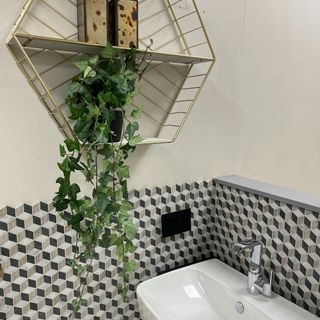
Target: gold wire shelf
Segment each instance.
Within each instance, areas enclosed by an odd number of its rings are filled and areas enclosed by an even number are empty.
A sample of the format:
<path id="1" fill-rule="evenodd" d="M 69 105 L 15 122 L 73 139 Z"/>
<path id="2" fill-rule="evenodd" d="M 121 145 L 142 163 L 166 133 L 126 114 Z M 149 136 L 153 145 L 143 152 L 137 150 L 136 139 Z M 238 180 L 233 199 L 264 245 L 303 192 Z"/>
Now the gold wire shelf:
<path id="1" fill-rule="evenodd" d="M 52 38 L 22 34 L 15 34 L 20 43 L 24 48 L 45 49 L 62 51 L 67 52 L 75 52 L 89 54 L 95 54 L 99 52 L 104 46 L 103 45 L 91 44 L 82 42 L 74 41 Z M 212 58 L 193 56 L 182 54 L 174 54 L 159 52 L 152 51 L 147 53 L 145 57 L 145 61 L 164 62 L 176 63 L 189 64 L 194 64 L 208 62 L 215 60 Z M 136 55 L 139 60 L 145 55 L 145 51 L 138 49 Z M 115 47 L 123 51 L 128 51 L 131 49 L 127 48 Z M 13 42 L 12 38 L 9 42 L 9 46 Z"/>
<path id="2" fill-rule="evenodd" d="M 145 52 L 149 39 L 153 39 L 153 44 L 146 57 L 151 63 L 139 85 L 139 93 L 133 104 L 144 106 L 141 122 L 141 134 L 146 137 L 141 144 L 170 143 L 175 141 L 188 117 L 215 62 L 215 56 L 196 4 L 195 0 L 139 0 L 139 49 L 137 53 L 137 59 L 141 59 Z M 85 56 L 97 53 L 104 46 L 78 42 L 77 14 L 77 0 L 28 0 L 24 6 L 9 36 L 7 43 L 17 63 L 61 132 L 67 137 L 75 137 L 64 103 L 68 84 L 78 71 L 71 63 Z M 125 51 L 130 49 L 120 48 Z"/>

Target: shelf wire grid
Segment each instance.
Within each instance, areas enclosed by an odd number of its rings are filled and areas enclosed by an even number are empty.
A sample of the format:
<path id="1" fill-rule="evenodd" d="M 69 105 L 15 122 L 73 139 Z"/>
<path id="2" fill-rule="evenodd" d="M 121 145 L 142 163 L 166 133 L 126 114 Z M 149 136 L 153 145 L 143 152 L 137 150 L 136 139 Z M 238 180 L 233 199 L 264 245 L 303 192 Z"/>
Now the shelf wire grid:
<path id="1" fill-rule="evenodd" d="M 143 106 L 143 115 L 141 121 L 141 132 L 144 137 L 151 137 L 145 139 L 141 144 L 174 142 L 181 131 L 215 63 L 215 55 L 195 0 L 139 0 L 139 50 L 143 50 L 153 41 L 149 54 L 170 53 L 169 61 L 152 62 L 145 73 L 139 87 L 139 94 L 132 105 Z M 59 129 L 65 137 L 75 137 L 64 101 L 69 83 L 78 72 L 71 62 L 89 55 L 85 53 L 73 52 L 66 52 L 64 48 L 54 50 L 46 48 L 32 47 L 32 41 L 36 36 L 52 41 L 62 40 L 72 43 L 78 43 L 77 11 L 77 0 L 27 0 L 8 38 L 8 45 L 18 65 Z M 183 55 L 193 57 L 204 57 L 203 61 L 193 60 L 189 63 L 177 63 Z M 22 37 L 30 37 L 29 41 L 22 41 Z"/>

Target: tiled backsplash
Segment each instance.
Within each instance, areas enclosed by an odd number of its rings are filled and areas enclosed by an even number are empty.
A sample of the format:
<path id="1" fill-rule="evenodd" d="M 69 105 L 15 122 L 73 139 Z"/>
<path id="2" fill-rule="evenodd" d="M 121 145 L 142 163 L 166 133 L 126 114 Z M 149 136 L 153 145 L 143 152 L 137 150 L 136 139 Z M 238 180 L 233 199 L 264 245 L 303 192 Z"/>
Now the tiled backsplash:
<path id="1" fill-rule="evenodd" d="M 239 257 L 230 250 L 233 243 L 241 239 L 252 238 L 262 241 L 265 247 L 262 259 L 266 272 L 274 271 L 273 290 L 282 296 L 315 314 L 320 315 L 320 294 L 319 290 L 320 272 L 320 213 L 306 209 L 303 204 L 297 206 L 277 200 L 277 197 L 271 198 L 236 187 L 217 180 L 214 184 L 214 197 L 215 207 L 213 215 L 214 223 L 214 232 L 213 251 L 216 257 L 239 270 L 247 274 L 249 262 L 249 251 L 246 258 Z"/>
<path id="2" fill-rule="evenodd" d="M 89 303 L 88 308 L 83 308 L 76 318 L 88 320 L 114 319 L 112 320 L 139 319 L 139 314 L 134 292 L 137 284 L 167 270 L 212 257 L 213 224 L 211 220 L 212 204 L 212 182 L 204 182 L 162 188 L 146 189 L 130 193 L 129 200 L 133 203 L 135 222 L 139 229 L 136 241 L 137 249 L 134 256 L 139 262 L 139 266 L 131 280 L 129 297 L 130 303 L 123 303 L 122 297 L 117 293 L 117 265 L 114 259 L 114 250 L 105 250 L 101 248 L 98 252 L 98 258 L 93 263 L 93 274 L 89 277 L 88 288 L 89 294 L 85 297 Z M 0 213 L 0 245 L 6 277 L 0 282 L 0 319 L 21 319 L 25 320 L 52 319 L 67 320 L 70 313 L 66 301 L 72 301 L 73 290 L 77 288 L 76 278 L 72 273 L 72 269 L 66 265 L 66 257 L 71 256 L 72 248 L 76 235 L 53 210 L 51 206 L 41 203 L 33 207 L 26 205 L 16 209 L 4 208 Z M 161 239 L 161 215 L 186 208 L 192 208 L 192 230 L 169 238 Z"/>
<path id="3" fill-rule="evenodd" d="M 219 181 L 206 182 L 178 185 L 171 187 L 157 188 L 131 192 L 129 198 L 134 206 L 135 223 L 139 229 L 136 241 L 137 250 L 134 257 L 139 261 L 139 267 L 131 279 L 129 304 L 124 303 L 117 292 L 117 267 L 113 250 L 99 249 L 97 258 L 93 264 L 93 273 L 89 280 L 88 293 L 89 306 L 81 311 L 77 318 L 89 320 L 94 319 L 140 319 L 134 293 L 137 284 L 162 272 L 215 256 L 243 272 L 247 271 L 248 259 L 239 258 L 230 252 L 231 243 L 243 238 L 254 237 L 263 241 L 266 247 L 263 259 L 267 271 L 275 270 L 274 290 L 283 296 L 315 314 L 320 315 L 319 301 L 320 259 L 320 249 L 319 212 L 306 210 L 303 205 L 295 207 L 288 203 L 267 197 Z M 0 210 L 0 245 L 6 276 L 0 283 L 0 319 L 58 319 L 67 320 L 70 313 L 67 302 L 72 300 L 73 290 L 77 287 L 76 278 L 66 263 L 66 257 L 71 255 L 75 234 L 53 210 L 51 206 L 41 203 L 33 207 L 25 205 L 15 209 L 8 207 Z M 161 238 L 161 215 L 190 207 L 192 214 L 192 230 L 166 239 Z"/>

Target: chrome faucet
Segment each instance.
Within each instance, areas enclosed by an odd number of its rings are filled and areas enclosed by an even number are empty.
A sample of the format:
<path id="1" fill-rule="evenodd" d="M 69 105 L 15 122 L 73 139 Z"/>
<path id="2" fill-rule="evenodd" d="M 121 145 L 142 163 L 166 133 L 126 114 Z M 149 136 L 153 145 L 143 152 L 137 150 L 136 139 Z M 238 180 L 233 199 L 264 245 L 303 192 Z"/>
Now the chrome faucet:
<path id="1" fill-rule="evenodd" d="M 271 290 L 273 274 L 271 270 L 270 279 L 266 280 L 263 275 L 263 272 L 261 266 L 261 258 L 262 246 L 263 246 L 261 242 L 253 239 L 245 239 L 247 240 L 240 241 L 234 244 L 232 249 L 240 256 L 243 255 L 245 250 L 250 249 L 252 253 L 251 254 L 251 260 L 250 258 L 248 277 L 247 290 L 250 294 L 255 295 L 262 294 L 269 297 L 271 296 Z"/>

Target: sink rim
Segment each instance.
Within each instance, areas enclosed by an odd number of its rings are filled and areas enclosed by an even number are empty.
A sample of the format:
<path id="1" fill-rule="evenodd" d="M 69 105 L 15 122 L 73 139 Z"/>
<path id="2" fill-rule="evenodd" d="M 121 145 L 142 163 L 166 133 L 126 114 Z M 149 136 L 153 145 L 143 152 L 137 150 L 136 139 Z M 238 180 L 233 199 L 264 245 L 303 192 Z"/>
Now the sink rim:
<path id="1" fill-rule="evenodd" d="M 178 273 L 194 270 L 208 277 L 230 291 L 233 296 L 237 296 L 239 300 L 248 304 L 261 312 L 265 317 L 269 317 L 270 320 L 281 318 L 286 319 L 290 310 L 294 316 L 294 313 L 298 315 L 292 319 L 299 320 L 302 316 L 304 320 L 313 320 L 320 319 L 311 313 L 281 296 L 273 292 L 272 297 L 268 298 L 260 295 L 258 296 L 253 296 L 246 292 L 246 276 L 218 259 L 214 258 L 174 270 L 144 281 L 137 286 L 137 295 L 139 305 L 143 304 L 155 319 L 161 319 L 161 315 L 150 303 L 147 297 L 144 297 L 143 291 L 157 284 L 157 282 L 161 281 Z M 219 276 L 215 276 L 219 270 L 224 272 Z M 271 307 L 274 311 L 274 314 L 270 314 Z M 231 281 L 229 278 L 230 275 Z"/>

